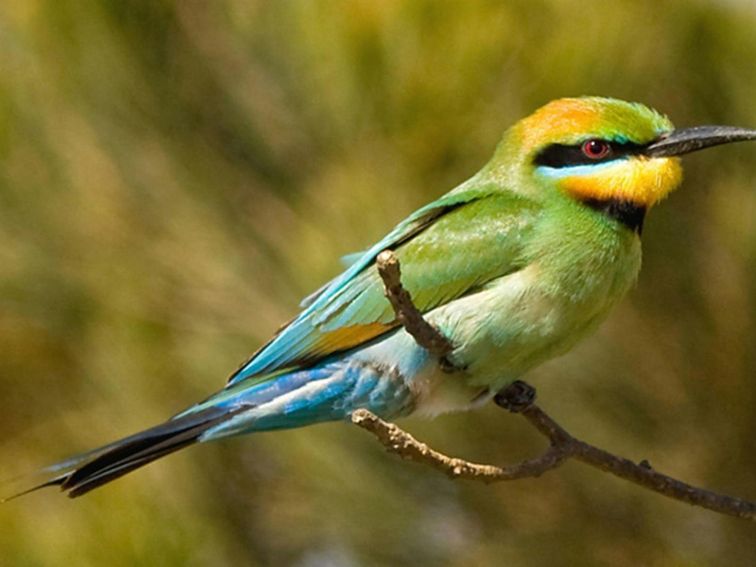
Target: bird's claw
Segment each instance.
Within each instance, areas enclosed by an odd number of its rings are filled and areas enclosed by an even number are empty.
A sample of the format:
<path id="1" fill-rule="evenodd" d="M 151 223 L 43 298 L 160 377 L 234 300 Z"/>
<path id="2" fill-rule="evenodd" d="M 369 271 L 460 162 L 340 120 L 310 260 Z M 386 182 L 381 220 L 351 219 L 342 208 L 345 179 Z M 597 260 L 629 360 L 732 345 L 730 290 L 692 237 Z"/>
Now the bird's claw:
<path id="1" fill-rule="evenodd" d="M 517 380 L 500 391 L 494 397 L 494 402 L 499 406 L 513 413 L 520 413 L 532 405 L 536 398 L 536 389 L 530 385 L 523 381 Z"/>

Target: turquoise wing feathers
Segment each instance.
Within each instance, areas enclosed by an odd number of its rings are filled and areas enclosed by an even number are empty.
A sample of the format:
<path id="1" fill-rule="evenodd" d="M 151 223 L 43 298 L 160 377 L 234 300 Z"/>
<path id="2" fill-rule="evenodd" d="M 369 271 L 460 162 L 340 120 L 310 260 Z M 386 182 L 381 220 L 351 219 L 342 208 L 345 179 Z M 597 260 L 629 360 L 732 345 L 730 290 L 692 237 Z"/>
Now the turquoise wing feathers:
<path id="1" fill-rule="evenodd" d="M 366 252 L 344 272 L 308 298 L 304 310 L 265 345 L 230 378 L 229 387 L 251 377 L 258 377 L 315 362 L 328 356 L 368 342 L 394 329 L 397 325 L 390 305 L 383 295 L 383 286 L 377 271 L 373 267 L 376 256 L 385 249 L 393 249 L 402 264 L 402 280 L 417 306 L 424 312 L 471 292 L 492 280 L 517 269 L 520 245 L 537 209 L 533 202 L 495 186 L 486 186 L 452 193 L 417 211 Z"/>

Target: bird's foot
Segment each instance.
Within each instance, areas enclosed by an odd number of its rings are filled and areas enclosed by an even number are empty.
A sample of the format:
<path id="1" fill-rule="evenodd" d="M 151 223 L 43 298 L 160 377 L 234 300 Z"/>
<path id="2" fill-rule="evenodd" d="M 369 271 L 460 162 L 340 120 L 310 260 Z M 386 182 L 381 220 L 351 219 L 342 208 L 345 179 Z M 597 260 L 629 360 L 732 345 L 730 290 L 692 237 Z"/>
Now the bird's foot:
<path id="1" fill-rule="evenodd" d="M 532 405 L 536 398 L 536 389 L 530 385 L 523 381 L 518 380 L 499 391 L 494 397 L 494 402 L 499 406 L 513 413 L 520 413 Z"/>

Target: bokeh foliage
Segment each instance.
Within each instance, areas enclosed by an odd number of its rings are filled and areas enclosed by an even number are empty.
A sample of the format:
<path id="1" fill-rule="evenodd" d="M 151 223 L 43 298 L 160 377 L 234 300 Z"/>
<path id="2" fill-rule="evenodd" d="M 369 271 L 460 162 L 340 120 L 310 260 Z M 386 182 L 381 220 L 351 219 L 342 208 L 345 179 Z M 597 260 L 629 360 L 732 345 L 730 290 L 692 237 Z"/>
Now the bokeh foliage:
<path id="1" fill-rule="evenodd" d="M 505 126 L 552 98 L 599 93 L 644 102 L 668 113 L 677 124 L 722 123 L 756 127 L 756 7 L 751 0 L 643 0 L 589 3 L 561 0 L 459 1 L 153 0 L 30 0 L 0 4 L 0 461 L 5 478 L 153 424 L 218 388 L 236 365 L 296 311 L 298 300 L 339 270 L 338 256 L 365 247 L 412 210 L 464 180 L 486 160 Z M 756 556 L 756 527 L 676 503 L 574 464 L 536 480 L 491 486 L 451 482 L 432 471 L 388 457 L 368 435 L 341 423 L 262 435 L 187 450 L 74 503 L 48 491 L 0 506 L 0 565 L 745 565 Z M 645 234 L 645 266 L 637 288 L 596 336 L 569 355 L 531 374 L 544 407 L 577 435 L 684 479 L 756 499 L 756 147 L 741 144 L 686 158 L 686 185 L 651 215 Z M 533 454 L 543 442 L 518 419 L 491 408 L 474 413 L 402 424 L 441 450 L 488 462 L 508 462 Z"/>

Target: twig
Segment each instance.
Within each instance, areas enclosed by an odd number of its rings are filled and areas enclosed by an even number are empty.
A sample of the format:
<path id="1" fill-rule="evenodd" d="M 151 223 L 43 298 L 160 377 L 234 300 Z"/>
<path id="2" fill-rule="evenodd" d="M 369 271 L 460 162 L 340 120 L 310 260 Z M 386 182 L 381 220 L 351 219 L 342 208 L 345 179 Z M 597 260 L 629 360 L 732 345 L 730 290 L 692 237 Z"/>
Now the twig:
<path id="1" fill-rule="evenodd" d="M 352 415 L 352 422 L 375 435 L 387 449 L 405 459 L 425 464 L 437 469 L 451 477 L 478 480 L 488 483 L 539 476 L 545 472 L 560 465 L 564 459 L 570 456 L 557 446 L 552 446 L 540 457 L 504 467 L 470 462 L 462 459 L 445 455 L 431 448 L 394 424 L 384 421 L 365 409 L 358 409 Z"/>
<path id="2" fill-rule="evenodd" d="M 539 457 L 504 467 L 469 462 L 459 458 L 450 457 L 432 449 L 395 425 L 382 420 L 363 408 L 352 413 L 352 422 L 373 434 L 387 449 L 403 458 L 425 464 L 443 472 L 452 478 L 462 478 L 478 480 L 488 483 L 538 476 L 559 466 L 568 459 L 574 459 L 674 499 L 724 514 L 756 521 L 756 503 L 695 487 L 655 471 L 645 460 L 638 464 L 617 456 L 573 437 L 535 403 L 535 390 L 524 382 L 516 381 L 496 395 L 495 402 L 508 411 L 522 414 L 528 422 L 550 441 L 549 448 Z M 398 259 L 389 251 L 383 251 L 379 257 L 379 270 L 386 289 L 386 294 L 392 305 L 398 318 L 419 344 L 437 356 L 444 357 L 454 347 L 442 334 L 424 319 L 401 284 Z"/>
<path id="3" fill-rule="evenodd" d="M 385 250 L 378 255 L 376 259 L 377 268 L 384 284 L 385 294 L 392 306 L 398 320 L 419 345 L 441 360 L 445 362 L 445 357 L 452 352 L 453 346 L 449 340 L 433 326 L 425 320 L 422 314 L 413 303 L 410 295 L 402 285 L 401 280 L 401 273 L 399 261 L 391 250 Z"/>

